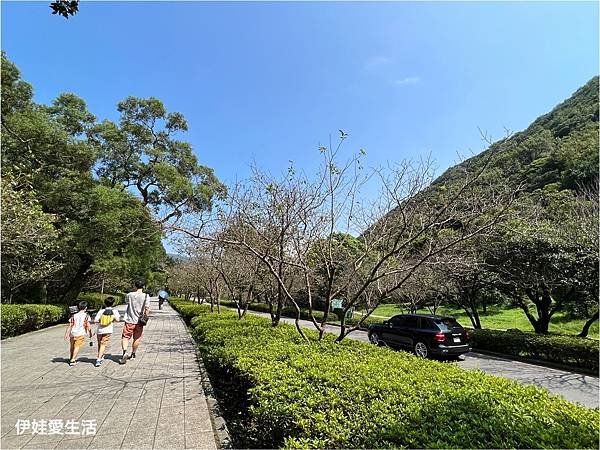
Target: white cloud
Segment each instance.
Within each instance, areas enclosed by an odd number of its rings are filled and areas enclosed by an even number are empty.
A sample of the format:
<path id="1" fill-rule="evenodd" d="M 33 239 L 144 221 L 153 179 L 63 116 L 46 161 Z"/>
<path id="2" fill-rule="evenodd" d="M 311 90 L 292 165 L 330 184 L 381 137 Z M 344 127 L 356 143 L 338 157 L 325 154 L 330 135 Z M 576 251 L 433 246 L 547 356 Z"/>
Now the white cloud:
<path id="1" fill-rule="evenodd" d="M 391 62 L 392 60 L 391 58 L 383 56 L 376 56 L 368 59 L 364 65 L 364 69 L 367 70 L 371 71 L 376 69 Z"/>
<path id="2" fill-rule="evenodd" d="M 415 84 L 420 82 L 420 78 L 415 76 L 410 76 L 412 77 L 407 77 L 393 81 L 395 85 L 400 85 Z"/>

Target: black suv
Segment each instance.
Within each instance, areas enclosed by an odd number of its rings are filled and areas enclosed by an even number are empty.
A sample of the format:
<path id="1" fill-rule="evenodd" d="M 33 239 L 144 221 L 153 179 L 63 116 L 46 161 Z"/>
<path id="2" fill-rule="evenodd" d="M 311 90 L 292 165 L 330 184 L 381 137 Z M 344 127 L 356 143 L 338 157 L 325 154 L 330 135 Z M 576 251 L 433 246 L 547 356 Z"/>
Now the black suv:
<path id="1" fill-rule="evenodd" d="M 390 346 L 411 349 L 417 356 L 425 358 L 431 355 L 450 357 L 457 357 L 471 351 L 470 338 L 466 331 L 454 318 L 434 315 L 397 315 L 380 324 L 374 324 L 369 327 L 368 334 L 370 341 L 374 344 L 386 344 Z"/>

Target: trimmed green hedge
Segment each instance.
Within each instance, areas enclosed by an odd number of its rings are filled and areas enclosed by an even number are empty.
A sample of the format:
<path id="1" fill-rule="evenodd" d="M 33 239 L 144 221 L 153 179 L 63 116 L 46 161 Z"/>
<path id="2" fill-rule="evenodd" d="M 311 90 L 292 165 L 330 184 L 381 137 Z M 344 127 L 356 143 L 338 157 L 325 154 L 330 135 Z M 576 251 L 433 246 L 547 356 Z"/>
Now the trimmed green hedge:
<path id="1" fill-rule="evenodd" d="M 472 331 L 474 349 L 485 350 L 514 356 L 534 358 L 539 360 L 558 363 L 590 370 L 599 373 L 599 342 L 595 340 L 572 336 L 552 335 L 541 335 L 513 330 L 509 331 L 481 329 Z"/>
<path id="2" fill-rule="evenodd" d="M 192 326 L 206 365 L 222 397 L 228 397 L 223 403 L 236 446 L 255 448 L 467 448 L 597 448 L 600 413 L 561 399 L 540 388 L 520 385 L 515 382 L 476 371 L 465 371 L 453 365 L 420 359 L 408 354 L 349 340 L 337 345 L 329 335 L 323 342 L 304 343 L 292 326 L 283 325 L 273 328 L 268 320 L 253 316 L 238 320 L 234 312 L 211 313 L 208 307 L 172 299 L 172 304 Z M 232 400 L 237 411 L 231 410 Z"/>
<path id="3" fill-rule="evenodd" d="M 69 315 L 67 305 L 35 304 L 0 304 L 0 315 L 1 335 L 2 339 L 33 331 L 67 321 Z M 125 294 L 113 294 L 85 293 L 78 296 L 78 301 L 86 301 L 89 309 L 97 310 L 104 307 L 104 301 L 106 297 L 111 296 L 115 297 L 115 305 L 123 302 Z"/>
<path id="4" fill-rule="evenodd" d="M 88 304 L 88 309 L 98 310 L 104 307 L 104 301 L 107 297 L 111 296 L 115 298 L 115 305 L 122 304 L 126 296 L 127 295 L 122 293 L 114 294 L 88 293 L 83 293 L 78 295 L 77 301 L 86 301 Z"/>
<path id="5" fill-rule="evenodd" d="M 248 307 L 249 310 L 260 312 L 268 313 L 270 312 L 269 305 L 264 303 L 251 303 Z M 296 317 L 296 310 L 292 307 L 286 307 L 282 309 L 282 316 L 294 318 Z M 363 323 L 362 329 L 367 329 L 369 325 L 376 323 L 380 323 L 384 320 L 368 317 Z M 328 316 L 328 323 L 339 324 L 339 320 L 336 314 L 330 312 Z M 360 319 L 356 317 L 346 318 L 346 325 L 353 326 L 357 324 Z M 300 318 L 306 320 L 310 320 L 309 310 L 305 309 L 301 309 Z M 232 301 L 222 300 L 220 305 L 235 308 L 236 308 L 236 304 Z M 313 311 L 314 317 L 318 320 L 322 320 L 324 312 L 320 311 Z"/>
<path id="6" fill-rule="evenodd" d="M 33 331 L 65 321 L 68 316 L 68 308 L 54 305 L 26 304 L 20 304 L 16 305 L 2 304 L 0 307 L 2 339 Z"/>

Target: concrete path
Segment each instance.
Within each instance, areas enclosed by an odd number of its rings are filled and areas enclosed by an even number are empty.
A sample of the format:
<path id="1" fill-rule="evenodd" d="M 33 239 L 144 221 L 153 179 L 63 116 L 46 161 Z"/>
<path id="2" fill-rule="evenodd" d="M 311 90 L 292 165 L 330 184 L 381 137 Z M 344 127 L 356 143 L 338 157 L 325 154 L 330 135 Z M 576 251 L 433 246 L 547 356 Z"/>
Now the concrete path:
<path id="1" fill-rule="evenodd" d="M 121 354 L 120 339 L 123 323 L 116 324 L 104 364 L 98 368 L 94 367 L 97 348 L 96 335 L 92 338 L 94 346 L 90 348 L 88 337 L 79 355 L 79 365 L 68 367 L 68 342 L 63 340 L 65 326 L 54 327 L 1 341 L 1 448 L 37 448 L 41 449 L 86 448 L 109 449 L 134 448 L 178 449 L 197 448 L 216 449 L 217 445 L 206 398 L 203 392 L 195 345 L 184 323 L 170 306 L 165 304 L 160 312 L 155 298 L 151 298 L 152 317 L 145 331 L 137 357 L 123 365 L 117 364 Z M 19 418 L 26 429 L 19 436 L 15 426 Z"/>
<path id="2" fill-rule="evenodd" d="M 529 384 L 539 386 L 570 401 L 578 403 L 591 408 L 598 408 L 600 400 L 599 396 L 600 388 L 599 378 L 580 374 L 512 360 L 508 358 L 492 356 L 472 352 L 462 357 L 465 359 L 458 362 L 458 366 L 469 370 L 478 369 L 492 375 L 500 376 L 511 379 L 523 384 Z M 347 338 L 366 342 L 370 342 L 365 331 L 354 331 Z M 305 320 L 300 320 L 301 326 L 315 330 L 312 322 Z M 329 326 L 327 331 L 339 335 L 339 327 Z M 270 318 L 268 313 L 248 311 L 248 313 Z M 293 324 L 295 319 L 287 318 L 281 318 L 283 322 Z"/>

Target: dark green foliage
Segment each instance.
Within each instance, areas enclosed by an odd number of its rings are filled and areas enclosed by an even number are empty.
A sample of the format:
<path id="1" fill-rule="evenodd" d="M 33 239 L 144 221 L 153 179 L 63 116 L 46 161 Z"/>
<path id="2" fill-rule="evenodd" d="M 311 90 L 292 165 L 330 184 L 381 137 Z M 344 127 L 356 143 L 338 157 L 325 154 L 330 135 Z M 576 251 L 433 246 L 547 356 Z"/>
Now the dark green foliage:
<path id="1" fill-rule="evenodd" d="M 226 416 L 237 447 L 273 448 L 595 448 L 599 436 L 598 412 L 563 400 L 540 388 L 522 385 L 477 371 L 465 371 L 453 365 L 421 360 L 409 354 L 384 349 L 354 341 L 334 344 L 332 336 L 316 343 L 316 333 L 308 333 L 312 343 L 305 343 L 293 327 L 284 325 L 273 328 L 269 320 L 253 317 L 238 320 L 236 313 L 224 311 L 220 314 L 211 314 L 209 307 L 172 299 L 172 304 L 191 322 L 206 365 L 220 388 L 236 391 L 228 399 L 237 399 L 235 404 L 228 403 Z"/>
<path id="2" fill-rule="evenodd" d="M 0 307 L 2 339 L 18 335 L 50 326 L 66 321 L 68 317 L 68 305 L 51 304 L 1 304 Z M 125 298 L 125 294 L 121 293 L 113 294 L 85 293 L 79 295 L 76 302 L 82 301 L 86 301 L 88 305 L 88 310 L 97 310 L 104 307 L 104 301 L 107 297 L 111 296 L 115 298 L 115 305 L 122 304 Z"/>
<path id="3" fill-rule="evenodd" d="M 551 335 L 541 335 L 516 331 L 508 331 L 482 329 L 473 331 L 473 343 L 474 349 L 480 349 L 515 356 L 534 358 L 540 360 L 558 363 L 590 370 L 598 374 L 599 368 L 599 344 L 597 340 L 569 336 Z"/>
<path id="4" fill-rule="evenodd" d="M 490 152 L 494 152 L 490 166 L 484 177 L 486 181 L 493 183 L 508 183 L 516 186 L 523 182 L 528 192 L 552 186 L 559 189 L 575 189 L 580 185 L 590 184 L 598 175 L 598 145 L 599 77 L 594 77 L 568 99 L 556 107 L 549 113 L 538 118 L 525 130 L 495 143 L 487 150 L 449 169 L 433 183 L 434 188 L 459 183 L 465 175 L 464 169 L 475 170 L 483 164 Z"/>
<path id="5" fill-rule="evenodd" d="M 210 207 L 211 196 L 222 187 L 210 169 L 199 165 L 189 144 L 175 139 L 171 134 L 188 128 L 180 113 L 167 113 L 159 100 L 128 98 L 117 106 L 123 117 L 119 126 L 106 122 L 99 124 L 87 108 L 84 100 L 71 93 L 61 94 L 49 105 L 35 104 L 32 86 L 21 79 L 19 70 L 2 52 L 2 156 L 3 204 L 8 200 L 7 215 L 2 216 L 2 228 L 9 232 L 8 240 L 15 243 L 2 250 L 3 268 L 13 276 L 2 278 L 2 301 L 44 301 L 45 297 L 71 304 L 83 288 L 95 289 L 106 283 L 113 289 L 122 288 L 135 277 L 148 276 L 159 269 L 165 256 L 161 241 L 163 233 L 159 212 L 177 220 L 183 212 Z M 146 121 L 165 122 L 161 130 L 145 127 Z M 129 186 L 139 186 L 138 196 Z M 129 146 L 133 141 L 139 145 L 132 151 Z M 174 205 L 176 210 L 168 212 L 164 209 Z M 20 217 L 24 217 L 23 226 L 19 227 Z M 132 152 L 122 155 L 123 148 Z M 94 278 L 102 281 L 93 284 Z"/>
<path id="6" fill-rule="evenodd" d="M 121 293 L 115 294 L 88 293 L 81 293 L 77 298 L 77 302 L 82 301 L 86 301 L 88 305 L 88 309 L 93 310 L 98 310 L 104 307 L 104 301 L 107 297 L 112 296 L 115 300 L 115 306 L 124 302 L 126 295 Z"/>
<path id="7" fill-rule="evenodd" d="M 49 5 L 52 10 L 52 14 L 55 15 L 57 14 L 67 19 L 71 16 L 75 15 L 79 9 L 79 0 L 56 0 Z"/>
<path id="8" fill-rule="evenodd" d="M 36 330 L 62 322 L 66 320 L 68 316 L 68 310 L 66 307 L 51 305 L 23 304 L 17 305 L 4 305 L 0 305 L 1 325 L 1 334 L 3 339 Z"/>

